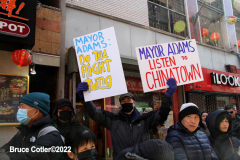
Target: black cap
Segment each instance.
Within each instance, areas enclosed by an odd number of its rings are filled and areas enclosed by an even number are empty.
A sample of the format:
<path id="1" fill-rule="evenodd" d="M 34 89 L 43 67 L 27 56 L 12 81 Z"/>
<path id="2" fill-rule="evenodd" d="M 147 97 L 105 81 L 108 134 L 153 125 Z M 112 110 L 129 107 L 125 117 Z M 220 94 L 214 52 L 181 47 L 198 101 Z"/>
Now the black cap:
<path id="1" fill-rule="evenodd" d="M 119 102 L 121 102 L 121 100 L 125 97 L 131 97 L 135 102 L 135 98 L 131 92 L 128 92 L 128 93 L 121 95 L 119 99 Z"/>
<path id="2" fill-rule="evenodd" d="M 236 109 L 232 106 L 234 105 L 227 105 L 224 109 L 224 110 L 228 110 L 231 109 L 235 110 Z"/>

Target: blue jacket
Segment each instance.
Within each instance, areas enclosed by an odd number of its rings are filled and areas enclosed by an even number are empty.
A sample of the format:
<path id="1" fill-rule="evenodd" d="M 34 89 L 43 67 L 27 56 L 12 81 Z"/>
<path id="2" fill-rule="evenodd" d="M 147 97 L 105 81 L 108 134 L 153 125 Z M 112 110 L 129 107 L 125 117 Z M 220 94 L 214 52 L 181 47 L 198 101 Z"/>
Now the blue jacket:
<path id="1" fill-rule="evenodd" d="M 217 111 L 215 111 L 211 113 L 207 116 L 206 121 L 208 127 L 211 134 L 212 135 L 208 137 L 215 152 L 219 158 L 221 160 L 240 160 L 240 157 L 237 152 L 239 151 L 240 142 L 238 138 L 231 136 L 232 126 L 232 122 L 230 118 L 228 133 L 224 133 L 217 129 L 218 127 L 216 123 L 216 121 L 217 117 L 221 114 L 228 114 L 227 111 L 221 110 Z M 233 143 L 233 148 L 232 146 Z M 231 143 L 232 141 L 232 145 Z"/>
<path id="2" fill-rule="evenodd" d="M 174 159 L 177 160 L 218 160 L 218 158 L 214 152 L 207 137 L 205 133 L 199 130 L 199 127 L 196 131 L 192 132 L 188 131 L 180 122 L 176 122 L 175 124 L 168 129 L 168 133 L 166 139 L 167 142 L 173 147 L 174 151 Z"/>

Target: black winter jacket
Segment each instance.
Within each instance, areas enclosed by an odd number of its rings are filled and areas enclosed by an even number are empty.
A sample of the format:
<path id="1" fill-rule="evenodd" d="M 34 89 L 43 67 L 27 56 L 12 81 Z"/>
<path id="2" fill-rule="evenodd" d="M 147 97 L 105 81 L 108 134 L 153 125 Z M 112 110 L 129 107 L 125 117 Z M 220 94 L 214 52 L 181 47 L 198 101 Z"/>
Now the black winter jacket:
<path id="1" fill-rule="evenodd" d="M 205 133 L 199 130 L 199 127 L 196 131 L 192 132 L 188 131 L 180 122 L 176 122 L 175 124 L 168 129 L 168 133 L 166 139 L 167 142 L 173 147 L 174 151 L 174 159 L 177 160 L 218 160 L 218 158 L 214 152 L 207 137 Z"/>
<path id="2" fill-rule="evenodd" d="M 40 153 L 35 152 L 31 152 L 31 148 L 33 149 L 42 147 L 49 148 L 53 146 L 62 146 L 64 145 L 62 140 L 58 131 L 54 131 L 42 136 L 38 138 L 37 137 L 40 130 L 48 126 L 52 126 L 52 122 L 50 116 L 48 115 L 37 121 L 29 128 L 25 125 L 21 125 L 17 127 L 19 131 L 8 143 L 1 147 L 1 149 L 5 149 L 5 151 L 10 158 L 12 160 L 61 160 L 64 158 L 63 153 L 50 152 L 48 153 L 44 152 Z M 24 153 L 16 152 L 10 153 L 10 146 L 12 146 L 16 148 L 29 148 L 29 152 Z"/>
<path id="3" fill-rule="evenodd" d="M 132 147 L 125 149 L 119 153 L 117 157 L 113 160 L 129 160 L 127 159 L 136 160 L 144 160 L 148 159 L 149 160 L 174 160 L 174 154 L 173 149 L 170 144 L 169 144 L 165 141 L 164 141 L 157 139 L 151 139 L 146 141 L 133 146 L 134 147 Z"/>
<path id="4" fill-rule="evenodd" d="M 111 134 L 111 138 L 113 147 L 113 158 L 114 158 L 123 150 L 132 146 L 136 144 L 147 140 L 150 138 L 149 129 L 153 128 L 154 127 L 158 124 L 163 122 L 166 120 L 170 110 L 171 110 L 172 101 L 170 97 L 165 97 L 162 102 L 162 105 L 159 110 L 147 113 L 140 115 L 136 108 L 134 111 L 134 114 L 131 122 L 129 123 L 128 119 L 130 119 L 128 117 L 122 110 L 117 114 L 112 113 L 104 110 L 100 110 L 91 102 L 85 102 L 82 100 L 83 106 L 84 104 L 84 108 L 89 114 L 90 118 L 91 118 L 98 123 L 107 129 L 110 130 Z"/>
<path id="5" fill-rule="evenodd" d="M 231 136 L 231 132 L 232 122 L 230 119 L 229 124 L 229 129 L 228 133 L 224 133 L 218 130 L 218 126 L 216 126 L 216 120 L 219 115 L 225 112 L 227 113 L 227 112 L 223 110 L 219 110 L 211 113 L 207 116 L 206 120 L 211 136 L 208 137 L 215 152 L 219 158 L 221 160 L 240 160 L 240 155 L 239 157 L 237 153 L 239 150 L 240 142 L 238 138 L 234 137 Z M 234 148 L 234 152 L 233 153 L 233 148 Z M 232 145 L 233 144 L 233 147 L 232 149 Z M 232 140 L 232 144 L 231 144 L 231 142 Z"/>
<path id="6" fill-rule="evenodd" d="M 233 132 L 235 136 L 239 139 L 240 139 L 240 114 L 236 114 L 236 118 L 237 119 L 233 120 Z"/>

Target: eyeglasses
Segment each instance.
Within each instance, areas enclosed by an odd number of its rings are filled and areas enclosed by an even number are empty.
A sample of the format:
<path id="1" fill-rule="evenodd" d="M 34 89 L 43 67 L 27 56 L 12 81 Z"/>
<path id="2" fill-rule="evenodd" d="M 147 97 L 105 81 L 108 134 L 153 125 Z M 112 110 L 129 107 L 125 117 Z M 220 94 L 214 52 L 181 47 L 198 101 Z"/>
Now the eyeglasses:
<path id="1" fill-rule="evenodd" d="M 232 114 L 233 114 L 233 111 L 231 111 L 227 113 Z"/>

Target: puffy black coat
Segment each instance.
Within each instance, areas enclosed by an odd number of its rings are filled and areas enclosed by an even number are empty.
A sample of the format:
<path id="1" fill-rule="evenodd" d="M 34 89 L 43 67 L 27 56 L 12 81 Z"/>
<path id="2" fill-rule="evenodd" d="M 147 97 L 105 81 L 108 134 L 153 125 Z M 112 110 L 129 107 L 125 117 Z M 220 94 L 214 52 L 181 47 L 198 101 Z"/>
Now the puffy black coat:
<path id="1" fill-rule="evenodd" d="M 168 129 L 168 133 L 166 139 L 167 142 L 173 147 L 174 151 L 174 159 L 177 160 L 218 160 L 218 158 L 214 152 L 207 137 L 205 133 L 199 130 L 199 127 L 196 131 L 192 132 L 188 131 L 180 122 L 176 122 L 175 124 Z"/>
<path id="2" fill-rule="evenodd" d="M 157 139 L 151 139 L 146 141 L 133 146 L 134 147 L 132 147 L 125 149 L 119 153 L 117 157 L 113 160 L 129 160 L 127 159 L 136 160 L 146 160 L 144 159 L 153 160 L 160 160 L 158 159 L 165 160 L 174 160 L 174 154 L 173 149 L 170 144 L 169 144 L 165 141 L 164 141 Z"/>
<path id="3" fill-rule="evenodd" d="M 228 133 L 224 133 L 217 129 L 215 129 L 219 127 L 217 126 L 216 125 L 216 120 L 219 115 L 224 113 L 224 112 L 228 114 L 227 112 L 223 110 L 218 110 L 220 111 L 216 111 L 209 114 L 206 119 L 207 125 L 211 134 L 212 135 L 208 137 L 215 152 L 219 158 L 219 159 L 224 160 L 240 160 L 240 155 L 239 157 L 237 153 L 239 150 L 240 142 L 238 138 L 234 137 L 231 136 L 232 124 L 232 122 L 230 119 L 229 124 L 229 129 Z M 234 150 L 236 152 L 233 152 L 232 144 L 233 144 Z M 231 139 L 232 143 L 231 145 L 230 139 Z"/>
<path id="4" fill-rule="evenodd" d="M 147 113 L 140 115 L 136 108 L 135 109 L 131 121 L 129 121 L 129 117 L 121 110 L 119 113 L 115 114 L 104 110 L 100 110 L 91 102 L 85 102 L 82 100 L 83 106 L 84 104 L 84 109 L 88 112 L 90 117 L 95 121 L 107 129 L 110 130 L 111 134 L 111 138 L 113 147 L 113 156 L 114 158 L 123 150 L 132 146 L 136 144 L 147 140 L 150 138 L 149 129 L 150 129 L 156 126 L 157 124 L 162 123 L 166 120 L 170 110 L 171 110 L 172 101 L 170 97 L 165 97 L 162 102 L 162 105 L 159 110 Z"/>
<path id="5" fill-rule="evenodd" d="M 62 140 L 58 131 L 54 131 L 42 136 L 38 138 L 37 137 L 40 130 L 48 126 L 52 126 L 52 122 L 50 116 L 48 115 L 33 123 L 33 125 L 29 128 L 25 125 L 21 125 L 17 127 L 19 131 L 8 143 L 1 147 L 1 149 L 5 149 L 5 152 L 9 152 L 7 154 L 10 158 L 12 160 L 44 160 L 61 160 L 65 157 L 63 153 L 49 152 L 50 153 L 45 152 L 39 153 L 35 152 L 31 152 L 31 147 L 38 148 L 44 146 L 45 148 L 49 148 L 53 146 L 62 146 L 64 145 Z M 29 148 L 29 152 L 25 153 L 16 152 L 10 153 L 10 146 L 12 146 L 16 148 Z M 32 139 L 36 139 L 35 141 Z"/>

